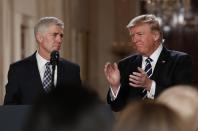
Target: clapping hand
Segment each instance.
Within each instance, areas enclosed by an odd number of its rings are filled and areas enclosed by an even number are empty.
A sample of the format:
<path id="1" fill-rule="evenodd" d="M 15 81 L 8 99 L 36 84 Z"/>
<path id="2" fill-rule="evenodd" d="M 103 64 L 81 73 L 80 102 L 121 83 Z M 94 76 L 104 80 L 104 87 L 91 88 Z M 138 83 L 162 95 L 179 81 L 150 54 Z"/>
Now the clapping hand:
<path id="1" fill-rule="evenodd" d="M 139 67 L 138 66 L 138 71 L 140 72 L 134 72 L 130 75 L 129 76 L 129 85 L 136 88 L 142 88 L 142 87 L 146 89 L 146 90 L 150 90 L 152 82 L 152 81 L 148 76 L 144 70 Z"/>
<path id="2" fill-rule="evenodd" d="M 105 75 L 108 82 L 112 88 L 113 90 L 117 90 L 120 84 L 120 72 L 118 68 L 118 65 L 115 63 L 112 64 L 108 62 L 105 64 L 104 71 Z"/>

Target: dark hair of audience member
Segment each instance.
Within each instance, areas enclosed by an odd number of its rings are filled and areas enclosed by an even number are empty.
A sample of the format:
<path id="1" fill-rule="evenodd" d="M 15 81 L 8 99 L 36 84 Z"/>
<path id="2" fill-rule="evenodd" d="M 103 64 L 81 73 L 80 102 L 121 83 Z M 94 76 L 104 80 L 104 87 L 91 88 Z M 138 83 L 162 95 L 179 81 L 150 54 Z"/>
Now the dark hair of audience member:
<path id="1" fill-rule="evenodd" d="M 110 110 L 106 110 L 106 109 L 95 92 L 84 86 L 80 87 L 71 86 L 69 87 L 59 87 L 51 91 L 49 94 L 38 99 L 31 112 L 27 123 L 25 127 L 25 131 L 94 131 L 111 131 L 113 124 L 113 115 L 110 114 Z"/>

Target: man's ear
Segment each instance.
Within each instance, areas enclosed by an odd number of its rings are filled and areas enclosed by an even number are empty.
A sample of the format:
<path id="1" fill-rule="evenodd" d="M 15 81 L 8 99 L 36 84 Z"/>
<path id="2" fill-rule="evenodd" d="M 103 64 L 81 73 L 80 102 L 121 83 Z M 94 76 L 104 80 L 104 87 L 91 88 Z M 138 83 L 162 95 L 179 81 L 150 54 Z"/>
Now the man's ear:
<path id="1" fill-rule="evenodd" d="M 43 38 L 41 34 L 40 33 L 36 33 L 36 39 L 39 43 L 42 42 Z"/>
<path id="2" fill-rule="evenodd" d="M 158 41 L 160 38 L 160 33 L 156 31 L 153 31 L 153 37 L 154 41 Z"/>

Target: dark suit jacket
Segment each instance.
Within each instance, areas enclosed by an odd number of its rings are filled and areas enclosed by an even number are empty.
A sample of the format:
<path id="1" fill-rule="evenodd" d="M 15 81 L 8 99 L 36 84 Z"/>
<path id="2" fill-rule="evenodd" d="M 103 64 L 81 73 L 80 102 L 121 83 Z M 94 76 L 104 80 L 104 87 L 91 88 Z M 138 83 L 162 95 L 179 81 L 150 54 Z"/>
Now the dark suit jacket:
<path id="1" fill-rule="evenodd" d="M 36 53 L 33 54 L 33 55 L 25 59 L 12 64 L 10 66 L 8 74 L 8 82 L 6 86 L 6 93 L 4 101 L 4 104 L 20 104 L 31 105 L 37 97 L 39 95 L 45 94 L 46 92 L 44 91 L 38 68 L 37 63 L 36 57 Z M 56 87 L 65 87 L 75 85 L 80 85 L 81 83 L 80 74 L 80 70 L 79 66 L 68 61 L 61 59 L 60 60 L 57 69 L 57 83 Z"/>
<path id="2" fill-rule="evenodd" d="M 164 47 L 163 47 L 162 51 L 159 57 L 154 70 L 153 75 L 152 73 L 151 79 L 155 81 L 156 82 L 156 86 L 155 97 L 156 97 L 165 89 L 171 86 L 181 84 L 191 84 L 192 82 L 192 64 L 190 56 L 185 53 L 174 51 L 169 50 Z M 120 111 L 127 103 L 128 102 L 132 100 L 139 100 L 142 98 L 141 95 L 142 89 L 129 86 L 129 76 L 132 72 L 136 71 L 137 73 L 137 67 L 141 67 L 142 61 L 142 56 L 137 54 L 128 57 L 122 60 L 118 63 L 118 67 L 120 71 L 121 79 L 121 87 L 117 97 L 114 101 L 111 101 L 110 94 L 110 90 L 108 93 L 107 97 L 107 101 L 111 106 L 112 110 L 116 111 Z"/>

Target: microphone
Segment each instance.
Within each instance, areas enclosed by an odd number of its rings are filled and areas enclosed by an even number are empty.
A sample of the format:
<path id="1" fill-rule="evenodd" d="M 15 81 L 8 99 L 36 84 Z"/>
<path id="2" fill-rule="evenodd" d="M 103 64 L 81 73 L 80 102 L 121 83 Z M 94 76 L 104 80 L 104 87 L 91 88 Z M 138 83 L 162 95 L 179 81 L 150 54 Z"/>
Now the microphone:
<path id="1" fill-rule="evenodd" d="M 50 62 L 52 66 L 58 65 L 59 59 L 59 52 L 57 51 L 52 51 L 51 54 Z"/>
<path id="2" fill-rule="evenodd" d="M 55 89 L 54 76 L 55 70 L 55 66 L 58 65 L 59 59 L 59 52 L 57 51 L 52 51 L 51 54 L 50 62 L 52 66 L 52 85 L 51 85 L 53 90 L 54 87 Z"/>

